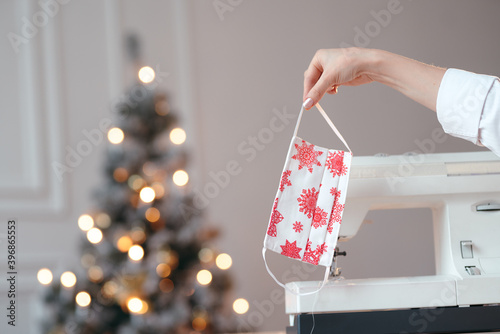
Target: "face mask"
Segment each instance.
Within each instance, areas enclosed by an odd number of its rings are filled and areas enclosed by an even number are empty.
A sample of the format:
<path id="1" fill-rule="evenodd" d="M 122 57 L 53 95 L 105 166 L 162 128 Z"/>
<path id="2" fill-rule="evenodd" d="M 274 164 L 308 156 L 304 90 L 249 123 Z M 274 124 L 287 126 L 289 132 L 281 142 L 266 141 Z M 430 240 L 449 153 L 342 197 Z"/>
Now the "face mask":
<path id="1" fill-rule="evenodd" d="M 279 285 L 287 288 L 277 280 L 268 267 L 265 257 L 265 253 L 267 249 L 297 260 L 326 267 L 324 280 L 320 290 L 327 280 L 334 254 L 345 204 L 352 154 L 348 145 L 320 105 L 316 104 L 318 110 L 335 133 L 349 150 L 349 152 L 328 149 L 316 146 L 296 136 L 298 131 L 304 108 L 301 109 L 291 143 L 288 152 L 277 193 L 272 208 L 271 216 L 264 241 L 263 255 L 267 270 Z"/>

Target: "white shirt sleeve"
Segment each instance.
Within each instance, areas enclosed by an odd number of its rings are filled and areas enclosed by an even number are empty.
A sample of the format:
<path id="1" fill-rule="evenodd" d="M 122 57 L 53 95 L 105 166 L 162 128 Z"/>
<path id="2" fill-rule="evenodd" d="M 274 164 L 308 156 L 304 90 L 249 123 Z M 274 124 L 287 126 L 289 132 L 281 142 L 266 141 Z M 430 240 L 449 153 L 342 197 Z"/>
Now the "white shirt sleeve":
<path id="1" fill-rule="evenodd" d="M 448 69 L 445 74 L 442 80 L 439 88 L 436 107 L 438 119 L 442 126 L 445 132 L 453 136 L 465 139 L 470 141 L 477 145 L 485 146 L 500 157 L 500 83 L 499 78 L 493 76 L 483 75 L 456 69 Z"/>

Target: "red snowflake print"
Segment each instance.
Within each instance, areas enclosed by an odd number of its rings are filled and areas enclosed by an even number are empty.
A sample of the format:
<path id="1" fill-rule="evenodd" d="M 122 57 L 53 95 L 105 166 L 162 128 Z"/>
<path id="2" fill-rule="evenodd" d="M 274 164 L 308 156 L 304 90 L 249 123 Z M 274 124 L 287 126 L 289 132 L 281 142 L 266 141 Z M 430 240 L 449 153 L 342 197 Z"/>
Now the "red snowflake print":
<path id="1" fill-rule="evenodd" d="M 317 157 L 323 154 L 323 152 L 314 150 L 314 144 L 309 145 L 302 139 L 302 145 L 295 144 L 295 148 L 297 149 L 297 153 L 291 158 L 299 161 L 299 170 L 305 167 L 312 173 L 314 165 L 321 166 L 321 164 L 318 160 Z"/>
<path id="2" fill-rule="evenodd" d="M 332 187 L 331 191 L 330 189 L 331 196 L 332 194 L 335 198 L 335 203 L 337 200 L 341 195 L 341 190 L 337 190 L 337 188 L 336 187 Z"/>
<path id="3" fill-rule="evenodd" d="M 300 259 L 300 255 L 299 254 L 302 249 L 296 246 L 297 241 L 295 241 L 292 243 L 290 243 L 287 239 L 285 245 L 281 245 L 279 246 L 283 249 L 282 250 L 281 254 L 292 258 L 299 259 Z"/>
<path id="4" fill-rule="evenodd" d="M 268 229 L 267 234 L 272 237 L 276 237 L 277 235 L 277 230 L 276 225 L 281 222 L 284 218 L 282 214 L 277 210 L 278 200 L 278 198 L 276 198 L 273 207 L 270 223 Z"/>
<path id="5" fill-rule="evenodd" d="M 313 218 L 312 222 L 312 226 L 316 229 L 327 224 L 327 212 L 326 212 L 322 209 L 320 207 L 316 207 Z"/>
<path id="6" fill-rule="evenodd" d="M 326 252 L 327 248 L 326 241 L 322 244 L 317 246 L 316 250 L 312 250 L 311 247 L 312 242 L 308 240 L 304 254 L 303 261 L 306 262 L 316 265 L 319 263 L 320 257 L 322 254 Z"/>
<path id="7" fill-rule="evenodd" d="M 326 167 L 334 176 L 339 175 L 337 176 L 346 175 L 348 167 L 343 164 L 344 152 L 342 151 L 336 151 L 333 153 L 330 151 L 328 155 L 326 163 Z"/>
<path id="8" fill-rule="evenodd" d="M 285 186 L 291 186 L 292 184 L 290 180 L 288 179 L 291 173 L 291 170 L 287 170 L 283 172 L 282 177 L 280 183 L 280 191 L 284 191 Z"/>
<path id="9" fill-rule="evenodd" d="M 296 233 L 298 233 L 302 232 L 303 228 L 303 224 L 300 222 L 296 221 L 293 225 L 293 228 Z"/>
<path id="10" fill-rule="evenodd" d="M 336 223 L 341 223 L 341 215 L 344 209 L 345 205 L 337 203 L 337 200 L 335 200 L 334 206 L 333 206 L 329 221 L 327 228 L 327 231 L 331 234 L 333 231 L 333 224 Z"/>
<path id="11" fill-rule="evenodd" d="M 301 194 L 299 198 L 297 198 L 297 199 L 299 203 L 299 211 L 303 213 L 310 219 L 313 215 L 315 210 L 319 192 L 314 187 L 310 189 L 303 189 Z"/>

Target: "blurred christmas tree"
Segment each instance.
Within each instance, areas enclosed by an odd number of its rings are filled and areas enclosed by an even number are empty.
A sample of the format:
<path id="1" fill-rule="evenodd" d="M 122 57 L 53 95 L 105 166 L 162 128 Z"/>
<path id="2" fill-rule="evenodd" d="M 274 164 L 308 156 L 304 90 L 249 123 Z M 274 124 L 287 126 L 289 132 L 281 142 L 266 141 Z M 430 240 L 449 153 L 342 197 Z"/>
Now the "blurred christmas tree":
<path id="1" fill-rule="evenodd" d="M 81 255 L 81 269 L 63 273 L 60 282 L 55 280 L 44 289 L 45 314 L 43 324 L 43 333 L 117 333 L 121 334 L 146 333 L 212 333 L 234 331 L 234 324 L 227 293 L 232 284 L 226 271 L 232 264 L 228 254 L 218 254 L 210 245 L 218 231 L 202 227 L 202 217 L 194 205 L 185 168 L 187 157 L 181 145 L 186 139 L 185 131 L 177 126 L 176 118 L 170 110 L 166 95 L 157 93 L 148 82 L 154 79 L 154 70 L 144 66 L 139 73 L 140 82 L 133 86 L 117 108 L 120 120 L 108 133 L 107 161 L 105 167 L 106 180 L 95 196 L 99 207 L 92 213 L 83 215 L 78 220 L 79 226 L 86 234 Z M 137 58 L 137 47 L 132 39 L 131 58 Z M 46 272 L 41 270 L 38 276 L 42 283 Z"/>

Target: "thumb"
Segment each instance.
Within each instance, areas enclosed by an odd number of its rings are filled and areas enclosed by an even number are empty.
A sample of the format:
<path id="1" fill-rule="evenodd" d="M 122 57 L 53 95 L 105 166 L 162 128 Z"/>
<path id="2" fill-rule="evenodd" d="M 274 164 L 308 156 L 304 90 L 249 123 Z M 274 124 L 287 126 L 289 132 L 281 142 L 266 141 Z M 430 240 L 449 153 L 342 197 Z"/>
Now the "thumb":
<path id="1" fill-rule="evenodd" d="M 323 74 L 316 83 L 310 90 L 307 94 L 304 103 L 304 108 L 307 110 L 311 109 L 315 104 L 319 102 L 328 90 L 331 89 L 333 84 L 329 82 L 326 78 L 323 72 Z"/>

